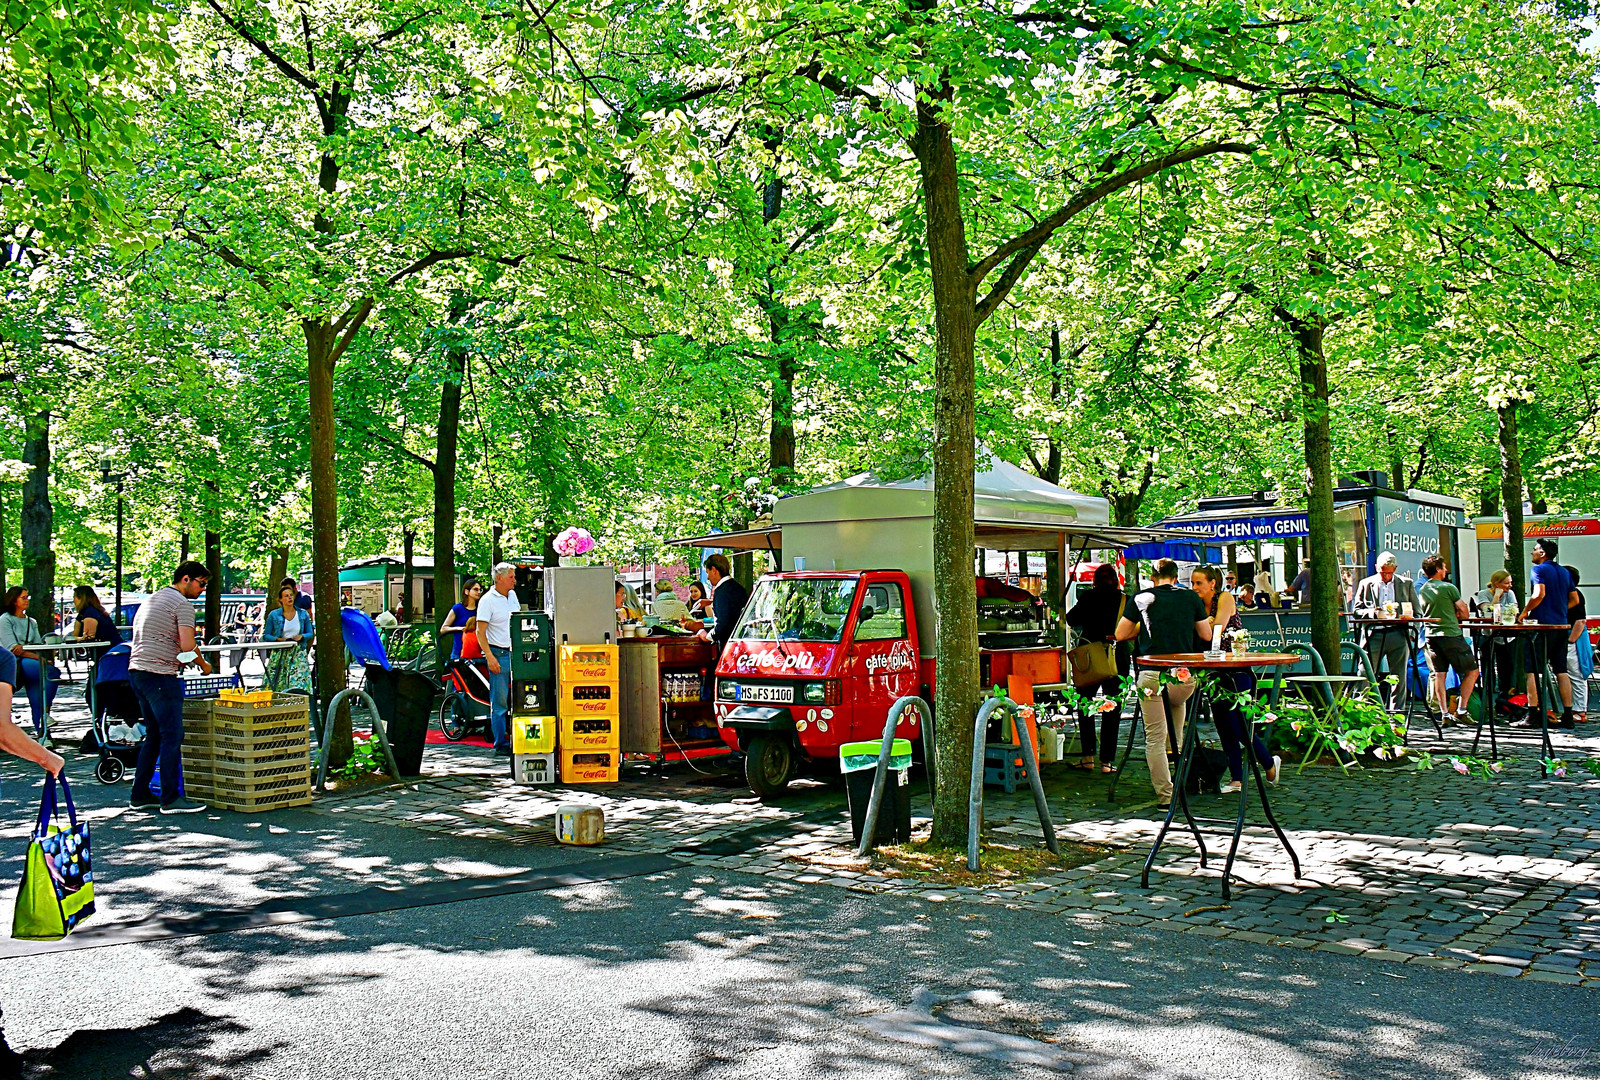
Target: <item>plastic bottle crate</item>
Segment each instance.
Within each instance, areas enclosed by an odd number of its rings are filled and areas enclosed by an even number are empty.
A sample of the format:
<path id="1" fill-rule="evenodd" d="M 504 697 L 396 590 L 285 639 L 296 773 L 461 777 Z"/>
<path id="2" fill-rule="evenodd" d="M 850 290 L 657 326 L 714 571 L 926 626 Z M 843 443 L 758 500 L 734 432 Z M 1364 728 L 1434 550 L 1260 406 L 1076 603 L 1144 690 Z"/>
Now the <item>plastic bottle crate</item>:
<path id="1" fill-rule="evenodd" d="M 557 777 L 557 753 L 524 754 L 518 753 L 513 756 L 512 774 L 515 781 L 522 784 L 541 785 L 555 784 Z"/>
<path id="2" fill-rule="evenodd" d="M 549 615 L 541 611 L 516 612 L 511 616 L 512 654 L 512 677 L 522 679 L 553 679 L 556 673 L 553 627 Z"/>
<path id="3" fill-rule="evenodd" d="M 558 677 L 563 686 L 568 683 L 604 683 L 617 686 L 620 676 L 620 669 L 618 645 L 561 645 L 559 651 Z"/>
<path id="4" fill-rule="evenodd" d="M 563 784 L 603 783 L 616 782 L 619 778 L 620 753 L 617 749 L 599 750 L 570 750 L 563 748 L 560 754 L 560 779 Z"/>
<path id="5" fill-rule="evenodd" d="M 249 813 L 308 805 L 312 802 L 310 787 L 306 784 L 294 789 L 278 790 L 245 796 L 232 792 L 217 792 L 203 799 L 210 806 L 231 811 Z"/>
<path id="6" fill-rule="evenodd" d="M 512 750 L 515 755 L 539 755 L 548 754 L 556 750 L 557 721 L 554 716 L 515 715 L 511 717 Z"/>
<path id="7" fill-rule="evenodd" d="M 595 700 L 571 701 L 563 699 L 558 705 L 557 716 L 564 721 L 584 717 L 616 717 L 620 716 L 618 699 L 614 698 L 607 700 Z"/>
<path id="8" fill-rule="evenodd" d="M 582 717 L 563 717 L 560 721 L 559 746 L 564 751 L 576 751 L 582 749 L 613 749 L 620 746 L 620 721 L 616 716 Z"/>
<path id="9" fill-rule="evenodd" d="M 201 698 L 215 698 L 222 690 L 237 687 L 240 680 L 237 674 L 231 675 L 210 675 L 180 678 L 183 696 L 186 699 Z"/>
<path id="10" fill-rule="evenodd" d="M 529 715 L 548 715 L 555 706 L 555 681 L 548 679 L 513 679 L 510 689 L 510 703 L 512 712 Z"/>

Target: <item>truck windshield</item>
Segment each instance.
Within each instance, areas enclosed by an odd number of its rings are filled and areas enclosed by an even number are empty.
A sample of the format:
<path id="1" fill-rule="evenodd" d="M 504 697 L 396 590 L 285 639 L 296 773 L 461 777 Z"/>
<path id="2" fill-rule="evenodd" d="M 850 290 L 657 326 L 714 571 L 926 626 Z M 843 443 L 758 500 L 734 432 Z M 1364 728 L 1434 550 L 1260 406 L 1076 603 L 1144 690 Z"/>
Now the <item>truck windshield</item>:
<path id="1" fill-rule="evenodd" d="M 838 579 L 822 578 L 784 579 L 768 578 L 759 582 L 747 605 L 733 637 L 740 639 L 827 642 L 839 642 L 859 582 L 853 578 Z"/>

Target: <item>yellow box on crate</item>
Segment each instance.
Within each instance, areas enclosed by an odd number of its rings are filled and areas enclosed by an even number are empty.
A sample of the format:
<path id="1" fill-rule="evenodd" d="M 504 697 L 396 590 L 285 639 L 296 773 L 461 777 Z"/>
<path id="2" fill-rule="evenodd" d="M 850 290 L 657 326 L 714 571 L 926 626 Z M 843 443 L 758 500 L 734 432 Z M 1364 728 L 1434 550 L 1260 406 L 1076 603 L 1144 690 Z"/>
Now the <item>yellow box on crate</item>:
<path id="1" fill-rule="evenodd" d="M 218 699 L 224 703 L 251 705 L 260 704 L 268 706 L 273 705 L 274 693 L 270 690 L 247 691 L 241 688 L 225 688 L 218 694 Z"/>
<path id="2" fill-rule="evenodd" d="M 532 715 L 513 715 L 511 719 L 513 754 L 518 755 L 530 755 L 547 754 L 556 750 L 557 720 L 554 716 Z"/>
<path id="3" fill-rule="evenodd" d="M 572 751 L 592 749 L 615 749 L 620 747 L 620 719 L 613 716 L 597 716 L 563 717 L 560 721 L 559 745 L 562 751 Z"/>
<path id="4" fill-rule="evenodd" d="M 568 645 L 564 644 L 560 646 L 558 661 L 558 680 L 564 687 L 569 683 L 607 684 L 614 687 L 619 684 L 620 670 L 618 645 Z"/>
<path id="5" fill-rule="evenodd" d="M 565 784 L 609 783 L 619 780 L 620 751 L 615 749 L 597 750 L 578 749 L 573 751 L 563 747 L 560 753 L 560 781 Z"/>

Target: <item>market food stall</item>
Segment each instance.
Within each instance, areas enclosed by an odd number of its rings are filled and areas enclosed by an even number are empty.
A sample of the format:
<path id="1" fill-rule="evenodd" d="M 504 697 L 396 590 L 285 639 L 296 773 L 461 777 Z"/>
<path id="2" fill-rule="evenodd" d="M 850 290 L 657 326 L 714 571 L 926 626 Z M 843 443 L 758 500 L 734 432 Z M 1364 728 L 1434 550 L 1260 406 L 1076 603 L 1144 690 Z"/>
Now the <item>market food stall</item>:
<path id="1" fill-rule="evenodd" d="M 843 743 L 881 737 L 889 706 L 904 694 L 931 699 L 936 690 L 933 632 L 933 486 L 931 474 L 890 482 L 865 474 L 778 501 L 769 528 L 685 538 L 672 542 L 699 547 L 772 551 L 783 570 L 761 578 L 716 668 L 715 716 L 723 741 L 746 752 L 747 780 L 759 794 L 780 791 L 801 768 L 828 769 Z M 1070 553 L 1155 540 L 1191 538 L 1197 534 L 1110 526 L 1108 501 L 1054 486 L 992 456 L 975 478 L 975 575 L 981 550 L 1054 553 L 1062 568 L 1074 565 Z M 1028 686 L 1061 680 L 1064 643 L 1053 634 L 1038 599 L 1004 582 L 980 581 L 980 674 L 984 682 Z M 921 738 L 916 710 L 908 710 L 897 737 Z"/>

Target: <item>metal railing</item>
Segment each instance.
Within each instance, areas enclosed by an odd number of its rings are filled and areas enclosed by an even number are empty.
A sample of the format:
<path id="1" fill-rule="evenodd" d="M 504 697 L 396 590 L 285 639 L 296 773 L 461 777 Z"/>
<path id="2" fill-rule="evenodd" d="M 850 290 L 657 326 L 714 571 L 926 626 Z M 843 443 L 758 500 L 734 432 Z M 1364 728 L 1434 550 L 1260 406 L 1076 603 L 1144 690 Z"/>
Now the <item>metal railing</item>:
<path id="1" fill-rule="evenodd" d="M 388 767 L 388 775 L 395 780 L 401 779 L 386 733 L 382 718 L 372 697 L 362 688 L 346 688 L 338 692 L 329 703 L 325 715 L 319 750 L 319 765 L 316 789 L 320 793 L 326 790 L 326 777 L 328 769 L 328 753 L 336 712 L 347 697 L 356 696 L 362 700 L 371 718 L 374 735 L 379 739 Z"/>
<path id="2" fill-rule="evenodd" d="M 875 777 L 860 841 L 856 854 L 863 857 L 873 848 L 877 819 L 885 788 L 894 739 L 901 717 L 906 709 L 914 706 L 921 717 L 925 758 L 928 770 L 930 798 L 936 799 L 937 765 L 937 751 L 932 710 L 920 696 L 908 695 L 898 699 L 888 712 Z"/>

